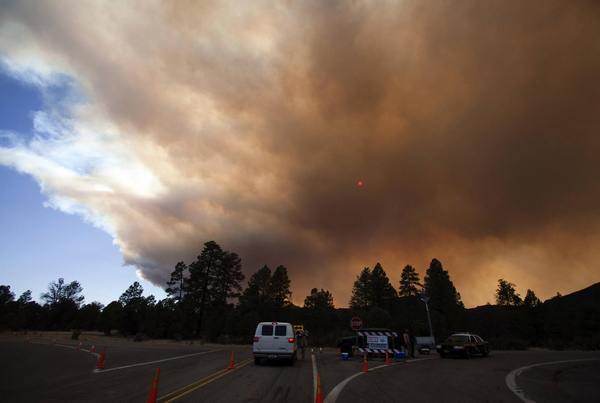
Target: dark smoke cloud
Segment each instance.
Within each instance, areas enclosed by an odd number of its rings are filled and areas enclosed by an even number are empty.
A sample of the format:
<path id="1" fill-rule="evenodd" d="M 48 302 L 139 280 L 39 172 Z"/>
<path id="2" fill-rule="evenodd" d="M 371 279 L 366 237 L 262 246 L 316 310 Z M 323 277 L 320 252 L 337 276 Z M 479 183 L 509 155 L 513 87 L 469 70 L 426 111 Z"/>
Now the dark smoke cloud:
<path id="1" fill-rule="evenodd" d="M 15 71 L 55 71 L 75 77 L 90 103 L 72 106 L 76 133 L 93 130 L 111 158 L 103 158 L 87 178 L 111 189 L 113 193 L 81 192 L 81 183 L 56 172 L 52 176 L 5 156 L 1 161 L 37 177 L 65 212 L 73 207 L 58 203 L 65 197 L 86 208 L 85 216 L 110 231 L 123 251 L 125 263 L 139 267 L 142 276 L 163 284 L 178 260 L 192 261 L 209 239 L 241 255 L 248 276 L 267 263 L 273 268 L 283 263 L 290 271 L 295 302 L 300 305 L 312 287 L 331 289 L 337 306 L 346 306 L 356 273 L 380 261 L 396 286 L 402 266 L 412 263 L 423 277 L 432 257 L 444 263 L 468 307 L 491 301 L 499 277 L 517 284 L 522 295 L 529 287 L 543 298 L 580 289 L 598 280 L 597 269 L 600 220 L 599 98 L 600 92 L 600 6 L 590 1 L 457 1 L 339 2 L 224 3 L 168 2 L 144 6 L 104 4 L 92 10 L 66 3 L 16 4 L 7 7 L 0 22 L 5 33 L 21 23 L 29 34 L 25 44 L 39 59 L 8 45 L 3 48 Z M 138 175 L 119 182 L 112 167 L 128 168 L 132 163 L 146 185 L 140 189 Z M 56 163 L 50 155 L 37 155 L 43 161 Z"/>

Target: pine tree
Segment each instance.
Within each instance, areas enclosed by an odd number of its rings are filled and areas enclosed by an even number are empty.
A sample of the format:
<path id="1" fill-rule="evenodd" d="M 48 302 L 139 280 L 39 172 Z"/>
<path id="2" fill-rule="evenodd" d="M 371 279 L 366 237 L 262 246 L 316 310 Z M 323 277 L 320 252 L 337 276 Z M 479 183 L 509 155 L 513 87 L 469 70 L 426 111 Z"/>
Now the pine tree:
<path id="1" fill-rule="evenodd" d="M 282 308 L 290 305 L 292 292 L 290 290 L 290 286 L 291 282 L 288 277 L 287 270 L 283 265 L 279 265 L 273 274 L 271 279 L 270 294 L 275 307 L 276 308 Z"/>
<path id="2" fill-rule="evenodd" d="M 309 309 L 317 310 L 322 309 L 327 309 L 334 308 L 333 297 L 331 293 L 322 289 L 319 292 L 317 288 L 313 288 L 310 295 L 305 298 L 304 303 L 304 308 Z"/>
<path id="3" fill-rule="evenodd" d="M 413 297 L 418 295 L 419 291 L 417 287 L 423 287 L 419 279 L 419 274 L 417 273 L 415 268 L 410 265 L 406 265 L 403 269 L 401 275 L 399 291 L 399 295 L 403 297 Z"/>
<path id="4" fill-rule="evenodd" d="M 378 262 L 371 273 L 369 280 L 370 284 L 370 292 L 372 304 L 373 307 L 378 307 L 386 310 L 390 308 L 393 302 L 397 297 L 397 293 L 394 287 L 392 286 L 386 273 L 379 262 Z"/>
<path id="5" fill-rule="evenodd" d="M 525 306 L 532 307 L 536 307 L 542 304 L 541 300 L 535 295 L 535 294 L 532 290 L 528 289 L 527 292 L 526 296 L 523 302 Z"/>
<path id="6" fill-rule="evenodd" d="M 250 277 L 247 287 L 243 292 L 240 298 L 240 306 L 243 311 L 256 311 L 260 319 L 265 316 L 265 312 L 270 310 L 271 303 L 269 294 L 271 287 L 271 280 L 272 276 L 270 268 L 266 265 L 265 265 Z"/>
<path id="7" fill-rule="evenodd" d="M 448 271 L 444 270 L 440 261 L 433 258 L 427 271 L 424 284 L 426 292 L 429 297 L 429 308 L 431 313 L 434 331 L 439 335 L 452 331 L 459 325 L 459 319 L 464 307 L 461 298 L 449 276 Z"/>
<path id="8" fill-rule="evenodd" d="M 220 246 L 214 241 L 205 242 L 203 252 L 198 256 L 198 260 L 192 263 L 189 268 L 190 275 L 186 291 L 189 295 L 188 300 L 191 304 L 198 317 L 196 331 L 196 336 L 201 338 L 202 330 L 202 322 L 205 310 L 209 303 L 214 300 L 213 284 L 216 273 L 222 263 L 223 256 L 223 252 Z"/>
<path id="9" fill-rule="evenodd" d="M 233 298 L 238 298 L 241 294 L 242 287 L 241 284 L 245 277 L 241 270 L 241 258 L 235 253 L 227 251 L 223 253 L 222 264 L 216 269 L 214 284 L 215 304 L 220 310 L 227 304 L 227 300 Z"/>
<path id="10" fill-rule="evenodd" d="M 350 308 L 355 309 L 366 309 L 372 304 L 370 287 L 371 285 L 370 279 L 371 273 L 369 267 L 365 267 L 357 277 L 357 279 L 354 283 L 351 298 L 349 304 Z"/>
<path id="11" fill-rule="evenodd" d="M 182 301 L 185 291 L 186 281 L 185 273 L 188 269 L 187 265 L 182 261 L 177 263 L 174 270 L 171 275 L 170 281 L 166 283 L 169 287 L 165 290 L 167 294 L 171 297 L 177 302 Z"/>
<path id="12" fill-rule="evenodd" d="M 511 305 L 521 305 L 522 301 L 519 294 L 516 292 L 516 288 L 515 284 L 508 282 L 503 279 L 498 279 L 499 284 L 495 294 L 495 298 L 498 305 L 510 306 Z"/>

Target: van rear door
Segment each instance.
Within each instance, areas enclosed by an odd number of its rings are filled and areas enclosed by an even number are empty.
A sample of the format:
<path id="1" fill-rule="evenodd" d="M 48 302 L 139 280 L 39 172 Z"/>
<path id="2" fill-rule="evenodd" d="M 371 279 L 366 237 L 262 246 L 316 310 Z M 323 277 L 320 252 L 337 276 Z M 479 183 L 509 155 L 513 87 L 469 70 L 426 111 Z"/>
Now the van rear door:
<path id="1" fill-rule="evenodd" d="M 274 342 L 274 352 L 290 352 L 293 346 L 293 343 L 289 343 L 288 339 L 294 336 L 287 330 L 292 327 L 288 325 L 281 325 L 277 324 L 279 325 L 275 325 L 274 333 L 275 333 L 273 338 Z"/>
<path id="2" fill-rule="evenodd" d="M 270 352 L 274 351 L 274 325 L 270 324 L 263 324 L 262 327 L 261 333 L 259 336 L 259 342 L 260 350 L 266 352 Z"/>

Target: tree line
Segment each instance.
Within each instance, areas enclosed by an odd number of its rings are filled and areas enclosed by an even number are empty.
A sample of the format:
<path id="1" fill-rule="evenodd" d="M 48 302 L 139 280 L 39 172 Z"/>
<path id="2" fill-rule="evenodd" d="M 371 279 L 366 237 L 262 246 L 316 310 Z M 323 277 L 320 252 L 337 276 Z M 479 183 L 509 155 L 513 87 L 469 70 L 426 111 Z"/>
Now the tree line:
<path id="1" fill-rule="evenodd" d="M 150 338 L 182 340 L 195 339 L 224 343 L 250 343 L 258 322 L 278 320 L 304 325 L 309 332 L 311 346 L 335 345 L 337 338 L 352 334 L 349 324 L 351 317 L 359 316 L 366 327 L 388 328 L 400 333 L 408 329 L 418 336 L 427 336 L 432 330 L 437 341 L 457 331 L 472 331 L 491 341 L 495 348 L 523 348 L 537 346 L 600 348 L 600 340 L 594 330 L 600 328 L 600 299 L 590 304 L 580 325 L 570 323 L 573 332 L 563 332 L 560 327 L 569 318 L 561 304 L 542 303 L 530 289 L 522 301 L 514 284 L 500 278 L 495 296 L 496 304 L 470 309 L 465 308 L 448 272 L 436 258 L 432 260 L 422 282 L 415 268 L 407 264 L 402 270 L 399 282 L 394 285 L 379 262 L 371 269 L 367 266 L 355 277 L 348 308 L 336 309 L 333 296 L 328 290 L 313 288 L 301 307 L 292 303 L 291 283 L 286 267 L 282 265 L 273 270 L 266 265 L 252 274 L 245 287 L 241 259 L 236 253 L 225 251 L 214 241 L 206 242 L 198 259 L 187 264 L 183 261 L 176 264 L 166 287 L 167 298 L 157 301 L 153 295 L 144 298 L 142 286 L 136 281 L 116 300 L 105 306 L 98 302 L 84 304 L 83 287 L 76 281 L 67 284 L 62 278 L 49 284 L 48 291 L 40 296 L 44 304 L 33 301 L 29 289 L 16 299 L 9 286 L 0 285 L 0 330 L 98 330 L 106 334 L 133 337 L 138 341 Z M 425 300 L 429 309 L 431 329 L 428 322 Z"/>

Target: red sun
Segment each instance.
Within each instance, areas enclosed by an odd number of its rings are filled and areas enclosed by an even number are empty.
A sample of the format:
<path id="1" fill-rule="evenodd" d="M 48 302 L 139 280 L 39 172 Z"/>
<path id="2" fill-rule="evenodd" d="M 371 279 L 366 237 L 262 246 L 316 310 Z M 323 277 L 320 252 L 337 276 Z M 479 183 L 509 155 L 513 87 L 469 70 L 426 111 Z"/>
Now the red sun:
<path id="1" fill-rule="evenodd" d="M 358 184 L 360 187 L 363 183 L 362 182 L 358 182 Z"/>

